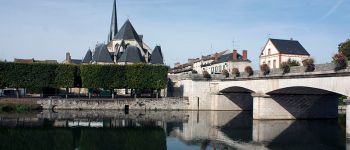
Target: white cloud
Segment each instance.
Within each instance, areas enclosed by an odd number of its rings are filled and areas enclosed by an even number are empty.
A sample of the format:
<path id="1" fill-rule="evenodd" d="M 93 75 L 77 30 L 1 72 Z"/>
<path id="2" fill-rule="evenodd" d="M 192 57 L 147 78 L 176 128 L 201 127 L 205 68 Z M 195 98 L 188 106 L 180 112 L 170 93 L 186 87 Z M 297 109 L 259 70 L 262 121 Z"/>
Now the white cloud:
<path id="1" fill-rule="evenodd" d="M 345 1 L 343 0 L 338 0 L 334 6 L 324 15 L 319 19 L 322 20 L 323 20 L 327 18 L 337 10 L 340 5 Z"/>

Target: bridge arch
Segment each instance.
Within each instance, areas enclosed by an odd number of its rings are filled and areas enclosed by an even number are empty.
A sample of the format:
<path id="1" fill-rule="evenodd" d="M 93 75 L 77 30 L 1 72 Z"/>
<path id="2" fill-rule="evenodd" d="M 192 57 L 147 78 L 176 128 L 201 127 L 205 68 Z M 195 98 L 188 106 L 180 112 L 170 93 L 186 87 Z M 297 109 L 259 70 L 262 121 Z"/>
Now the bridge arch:
<path id="1" fill-rule="evenodd" d="M 244 87 L 236 86 L 230 86 L 232 87 L 228 87 L 219 91 L 221 93 L 254 93 L 256 92 L 252 90 Z"/>
<path id="2" fill-rule="evenodd" d="M 331 91 L 328 89 L 317 88 L 313 87 L 301 86 L 289 86 L 291 87 L 287 87 L 276 89 L 275 89 L 271 91 L 266 92 L 267 95 L 278 95 L 282 94 L 289 95 L 336 95 L 340 96 L 342 95 L 346 96 L 345 93 L 340 93 L 337 91 Z"/>

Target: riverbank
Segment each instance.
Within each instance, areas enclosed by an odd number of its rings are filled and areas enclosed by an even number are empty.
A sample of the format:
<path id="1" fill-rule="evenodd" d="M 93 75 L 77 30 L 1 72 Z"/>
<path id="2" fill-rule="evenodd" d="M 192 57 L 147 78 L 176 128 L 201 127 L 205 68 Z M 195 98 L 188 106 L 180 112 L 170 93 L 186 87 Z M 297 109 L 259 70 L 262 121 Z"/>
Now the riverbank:
<path id="1" fill-rule="evenodd" d="M 5 99 L 1 99 L 0 102 L 0 113 L 9 112 L 13 112 L 22 113 L 26 112 L 41 111 L 42 109 L 42 108 L 39 104 L 35 103 L 38 101 L 35 99 L 14 99 L 9 98 Z"/>
<path id="2" fill-rule="evenodd" d="M 56 109 L 79 110 L 188 110 L 189 102 L 188 98 L 172 98 L 168 97 L 166 98 L 131 98 L 109 99 L 83 99 L 79 98 L 75 99 L 74 98 L 70 99 L 42 99 L 37 101 L 37 104 L 41 105 L 45 109 Z"/>

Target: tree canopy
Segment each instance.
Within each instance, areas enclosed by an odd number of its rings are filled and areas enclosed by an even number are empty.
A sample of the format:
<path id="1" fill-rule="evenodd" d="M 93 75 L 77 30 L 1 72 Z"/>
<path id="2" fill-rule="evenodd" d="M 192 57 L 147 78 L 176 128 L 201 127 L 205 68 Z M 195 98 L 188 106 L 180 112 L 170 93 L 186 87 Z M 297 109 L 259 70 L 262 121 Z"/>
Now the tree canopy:
<path id="1" fill-rule="evenodd" d="M 338 47 L 339 52 L 343 53 L 346 57 L 350 58 L 350 39 L 348 39 L 344 42 L 339 44 Z"/>

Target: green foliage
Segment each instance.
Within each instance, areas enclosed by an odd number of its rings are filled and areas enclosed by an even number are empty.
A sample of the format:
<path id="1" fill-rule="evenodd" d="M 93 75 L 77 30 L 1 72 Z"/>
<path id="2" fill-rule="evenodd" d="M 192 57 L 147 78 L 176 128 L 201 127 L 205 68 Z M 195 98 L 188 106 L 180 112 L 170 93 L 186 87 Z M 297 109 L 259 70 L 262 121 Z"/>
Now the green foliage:
<path id="1" fill-rule="evenodd" d="M 125 71 L 125 66 L 113 65 L 84 65 L 80 66 L 80 73 L 82 82 L 82 86 L 86 88 L 102 88 L 107 89 L 120 88 L 124 88 L 125 86 L 125 75 L 124 77 Z"/>
<path id="2" fill-rule="evenodd" d="M 56 79 L 55 77 L 56 86 L 59 87 L 71 88 L 75 87 L 75 86 L 77 82 L 76 80 L 77 80 L 78 67 L 75 65 L 59 65 L 56 70 Z"/>
<path id="3" fill-rule="evenodd" d="M 18 112 L 20 113 L 34 111 L 41 110 L 41 109 L 40 105 L 32 104 L 21 104 L 5 103 L 1 103 L 0 106 L 0 112 Z"/>
<path id="4" fill-rule="evenodd" d="M 166 150 L 166 136 L 164 132 L 161 128 L 151 127 L 142 127 L 140 128 L 128 128 L 106 129 L 81 129 L 80 145 L 80 149 L 85 150 L 96 150 L 100 149 L 107 150 L 117 149 L 130 150 L 142 149 L 147 150 Z"/>
<path id="5" fill-rule="evenodd" d="M 300 66 L 300 63 L 296 60 L 287 59 L 289 60 L 286 62 L 290 67 L 296 66 Z"/>
<path id="6" fill-rule="evenodd" d="M 225 69 L 223 69 L 221 73 L 223 75 L 227 78 L 228 76 L 229 78 L 229 72 Z"/>
<path id="7" fill-rule="evenodd" d="M 0 82 L 3 86 L 15 88 L 23 88 L 36 89 L 40 89 L 44 87 L 54 87 L 55 83 L 56 69 L 58 65 L 52 64 L 39 64 L 41 63 L 36 64 L 16 63 L 6 63 L 0 62 L 1 73 L 0 74 Z"/>
<path id="8" fill-rule="evenodd" d="M 46 64 L 34 63 L 30 64 L 20 63 L 8 63 L 0 62 L 0 87 L 23 88 L 27 88 L 31 91 L 40 91 L 44 88 L 70 88 L 77 87 L 94 88 L 115 89 L 127 88 L 136 89 L 162 89 L 166 87 L 167 83 L 168 66 L 159 65 L 137 64 L 123 66 L 119 65 L 81 65 L 80 67 L 76 65 L 52 64 Z"/>
<path id="9" fill-rule="evenodd" d="M 245 72 L 249 75 L 247 76 L 251 76 L 255 73 L 254 72 L 251 66 L 246 66 L 245 68 Z"/>
<path id="10" fill-rule="evenodd" d="M 338 46 L 338 50 L 339 52 L 344 54 L 346 57 L 350 58 L 350 39 L 348 39 L 344 42 L 339 44 Z"/>
<path id="11" fill-rule="evenodd" d="M 313 58 L 310 58 L 306 59 L 302 61 L 303 65 L 305 68 L 305 72 L 313 72 L 315 70 L 314 59 Z"/>
<path id="12" fill-rule="evenodd" d="M 161 65 L 157 65 L 137 64 L 133 64 L 131 65 L 127 65 L 126 68 L 126 75 L 127 87 L 131 89 L 161 89 L 166 87 L 167 83 L 167 79 L 168 67 Z"/>
<path id="13" fill-rule="evenodd" d="M 199 73 L 195 70 L 190 71 L 193 73 L 191 74 L 197 74 Z"/>
<path id="14" fill-rule="evenodd" d="M 343 53 L 337 53 L 339 54 L 335 54 L 332 58 L 333 65 L 334 63 L 335 65 L 335 66 L 334 70 L 337 71 L 343 69 L 345 69 L 347 67 L 348 59 Z"/>
<path id="15" fill-rule="evenodd" d="M 282 62 L 281 64 L 281 68 L 283 72 L 283 74 L 289 73 L 290 71 L 290 63 L 286 62 Z"/>
<path id="16" fill-rule="evenodd" d="M 211 75 L 206 71 L 203 71 L 202 73 L 204 78 L 208 79 L 207 80 L 211 79 Z"/>
<path id="17" fill-rule="evenodd" d="M 0 149 L 5 150 L 23 150 L 21 149 L 30 150 L 71 150 L 75 149 L 73 141 L 74 141 L 73 132 L 69 129 L 51 129 L 29 128 L 0 128 Z"/>
<path id="18" fill-rule="evenodd" d="M 238 68 L 233 68 L 232 71 L 232 75 L 236 77 L 239 77 L 240 76 L 240 72 Z"/>
<path id="19" fill-rule="evenodd" d="M 270 72 L 270 68 L 267 64 L 263 64 L 260 66 L 260 70 L 263 74 L 264 75 L 268 75 Z"/>

